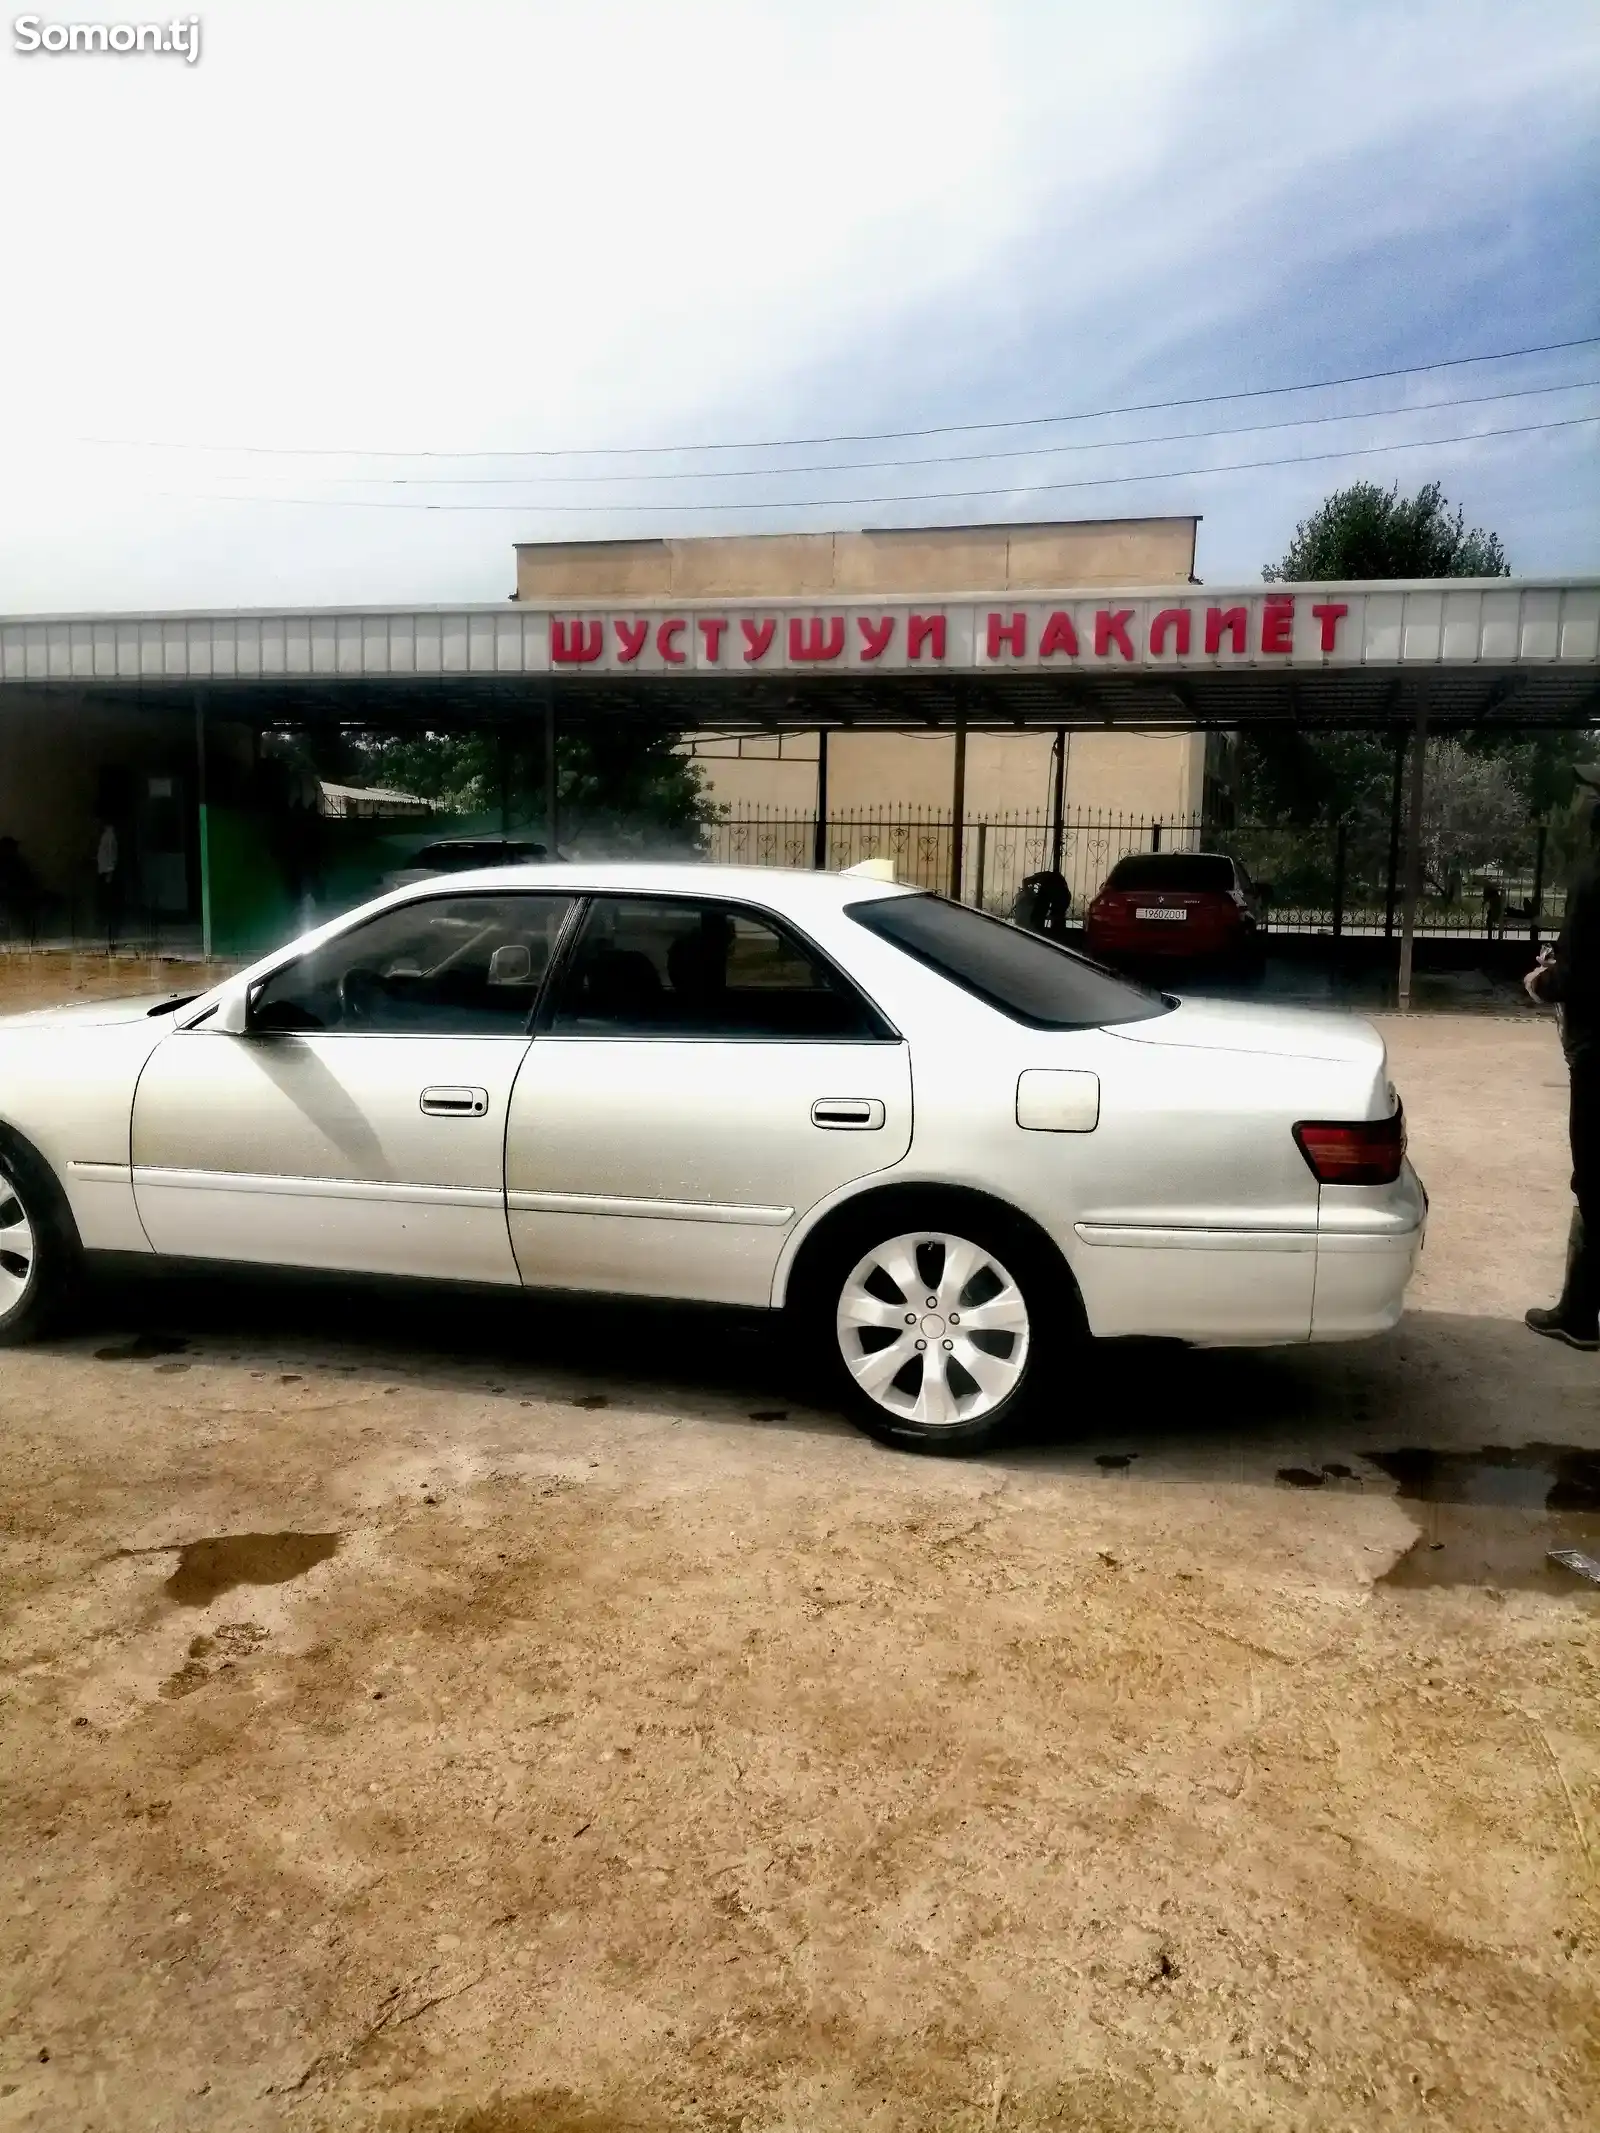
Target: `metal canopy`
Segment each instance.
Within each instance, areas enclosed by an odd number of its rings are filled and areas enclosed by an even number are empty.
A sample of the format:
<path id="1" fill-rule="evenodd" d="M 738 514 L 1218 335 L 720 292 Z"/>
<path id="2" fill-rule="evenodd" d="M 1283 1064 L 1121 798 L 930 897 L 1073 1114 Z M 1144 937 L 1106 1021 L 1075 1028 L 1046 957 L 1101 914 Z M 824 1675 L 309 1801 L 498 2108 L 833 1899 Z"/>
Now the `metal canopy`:
<path id="1" fill-rule="evenodd" d="M 0 622 L 0 711 L 68 697 L 124 706 L 191 704 L 207 718 L 265 727 L 338 723 L 388 728 L 510 725 L 549 711 L 702 731 L 921 727 L 1235 729 L 1268 723 L 1318 728 L 1381 728 L 1410 717 L 1425 698 L 1431 728 L 1585 726 L 1600 717 L 1600 579 L 1558 581 L 1452 580 L 1398 584 L 1064 589 L 1058 592 L 838 601 L 708 601 L 572 607 L 418 608 L 42 618 Z"/>

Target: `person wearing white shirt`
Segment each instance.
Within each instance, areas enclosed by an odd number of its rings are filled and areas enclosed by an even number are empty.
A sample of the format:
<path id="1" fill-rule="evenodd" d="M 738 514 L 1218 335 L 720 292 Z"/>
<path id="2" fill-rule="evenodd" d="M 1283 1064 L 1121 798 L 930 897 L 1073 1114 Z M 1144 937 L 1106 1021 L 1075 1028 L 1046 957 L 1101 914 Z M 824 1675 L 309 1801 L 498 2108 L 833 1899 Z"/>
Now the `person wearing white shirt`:
<path id="1" fill-rule="evenodd" d="M 98 911 L 106 936 L 108 954 L 116 947 L 121 911 L 120 866 L 120 848 L 116 827 L 107 820 L 102 827 L 96 854 L 96 891 Z"/>

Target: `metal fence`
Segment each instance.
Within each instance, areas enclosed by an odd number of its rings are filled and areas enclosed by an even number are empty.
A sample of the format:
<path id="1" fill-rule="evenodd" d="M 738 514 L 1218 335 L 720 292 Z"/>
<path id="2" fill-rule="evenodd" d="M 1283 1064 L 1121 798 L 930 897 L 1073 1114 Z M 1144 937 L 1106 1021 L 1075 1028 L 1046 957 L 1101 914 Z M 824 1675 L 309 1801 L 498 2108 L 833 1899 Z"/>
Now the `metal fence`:
<path id="1" fill-rule="evenodd" d="M 1223 830 L 1196 817 L 1153 818 L 1104 812 L 1067 815 L 1061 826 L 1060 869 L 1070 888 L 1074 916 L 1080 916 L 1119 859 L 1132 852 L 1208 849 L 1233 854 L 1266 893 L 1271 928 L 1283 932 L 1378 936 L 1398 931 L 1403 890 L 1403 849 L 1386 822 L 1362 821 L 1314 829 L 1248 822 Z M 1418 932 L 1481 938 L 1537 938 L 1559 929 L 1564 901 L 1559 885 L 1564 856 L 1543 825 L 1529 824 L 1472 866 L 1431 871 L 1418 907 Z M 824 864 L 836 871 L 874 857 L 889 859 L 901 881 L 947 893 L 952 885 L 955 825 L 950 815 L 914 809 L 894 812 L 859 810 L 828 815 L 822 841 Z M 1052 865 L 1055 829 L 1049 820 L 1004 814 L 962 824 L 960 886 L 963 900 L 998 913 L 1009 911 L 1024 877 Z M 709 856 L 720 863 L 810 868 L 818 853 L 816 817 L 755 810 L 729 814 L 708 829 Z"/>
<path id="2" fill-rule="evenodd" d="M 36 894 L 22 907 L 0 902 L 0 955 L 51 951 L 109 952 L 136 958 L 189 958 L 201 953 L 202 929 L 199 920 L 158 912 L 134 903 L 109 912 L 101 901 L 86 893 L 67 896 Z"/>
<path id="3" fill-rule="evenodd" d="M 1269 924 L 1277 932 L 1369 936 L 1398 932 L 1404 878 L 1402 840 L 1389 822 L 1367 819 L 1316 830 L 1248 821 L 1223 830 L 1198 818 L 1079 812 L 1062 821 L 1059 860 L 1078 920 L 1120 857 L 1159 850 L 1221 850 L 1236 856 L 1267 893 Z M 1417 921 L 1419 933 L 1474 938 L 1548 939 L 1561 924 L 1571 831 L 1530 823 L 1486 846 L 1480 841 L 1460 867 L 1431 849 Z M 196 955 L 202 947 L 197 920 L 167 917 L 134 906 L 109 914 L 82 894 L 75 899 L 38 897 L 26 914 L 0 904 L 0 954 L 35 948 L 106 948 L 108 916 L 116 949 L 135 956 Z M 947 893 L 952 887 L 955 827 L 952 817 L 929 809 L 861 810 L 829 814 L 820 847 L 825 866 L 837 871 L 871 858 L 889 859 L 899 880 Z M 963 900 L 1001 914 L 1009 912 L 1025 876 L 1052 866 L 1056 838 L 1050 820 L 1033 815 L 999 814 L 962 824 L 959 881 Z M 818 844 L 815 816 L 756 810 L 728 814 L 706 828 L 704 855 L 718 863 L 809 868 L 817 862 Z M 350 891 L 342 902 L 357 902 L 368 890 Z"/>

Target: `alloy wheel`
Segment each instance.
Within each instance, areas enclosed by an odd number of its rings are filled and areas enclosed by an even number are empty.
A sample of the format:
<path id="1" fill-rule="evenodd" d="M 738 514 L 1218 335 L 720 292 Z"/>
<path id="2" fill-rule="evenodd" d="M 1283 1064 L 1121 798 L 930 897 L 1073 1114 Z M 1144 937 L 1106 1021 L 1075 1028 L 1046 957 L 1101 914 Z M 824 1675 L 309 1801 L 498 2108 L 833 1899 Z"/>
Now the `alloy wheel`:
<path id="1" fill-rule="evenodd" d="M 13 1182 L 0 1173 L 0 1321 L 21 1305 L 32 1278 L 36 1256 L 34 1229 L 26 1208 Z"/>
<path id="2" fill-rule="evenodd" d="M 914 1231 L 887 1240 L 864 1255 L 845 1280 L 836 1311 L 837 1339 L 846 1365 L 860 1390 L 890 1415 L 932 1429 L 976 1422 L 1000 1407 L 1021 1384 L 1030 1341 L 1029 1309 L 1017 1281 L 995 1255 L 971 1240 L 943 1231 Z"/>

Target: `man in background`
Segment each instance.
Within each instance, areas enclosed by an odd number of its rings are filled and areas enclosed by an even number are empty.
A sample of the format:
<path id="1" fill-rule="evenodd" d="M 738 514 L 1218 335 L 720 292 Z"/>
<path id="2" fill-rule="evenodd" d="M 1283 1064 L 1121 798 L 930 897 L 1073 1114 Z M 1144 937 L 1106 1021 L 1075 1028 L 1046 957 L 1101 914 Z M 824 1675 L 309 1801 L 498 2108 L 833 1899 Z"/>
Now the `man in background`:
<path id="1" fill-rule="evenodd" d="M 1052 938 L 1061 938 L 1065 933 L 1071 908 L 1071 892 L 1064 878 L 1058 871 L 1044 870 L 1025 876 L 1014 901 L 1011 916 L 1016 925 Z"/>
<path id="2" fill-rule="evenodd" d="M 120 928 L 121 905 L 120 847 L 117 830 L 111 819 L 104 819 L 96 851 L 96 898 L 99 917 L 106 936 L 108 953 L 115 949 Z"/>
<path id="3" fill-rule="evenodd" d="M 1588 853 L 1568 890 L 1565 921 L 1553 951 L 1547 951 L 1523 982 L 1530 998 L 1559 1008 L 1562 1042 L 1570 1077 L 1570 1134 L 1576 1207 L 1569 1236 L 1566 1276 L 1560 1301 L 1552 1308 L 1533 1308 L 1525 1316 L 1532 1331 L 1586 1351 L 1600 1349 L 1600 799 L 1589 805 Z M 1600 773 L 1582 772 L 1579 778 L 1593 790 L 1600 791 Z"/>

